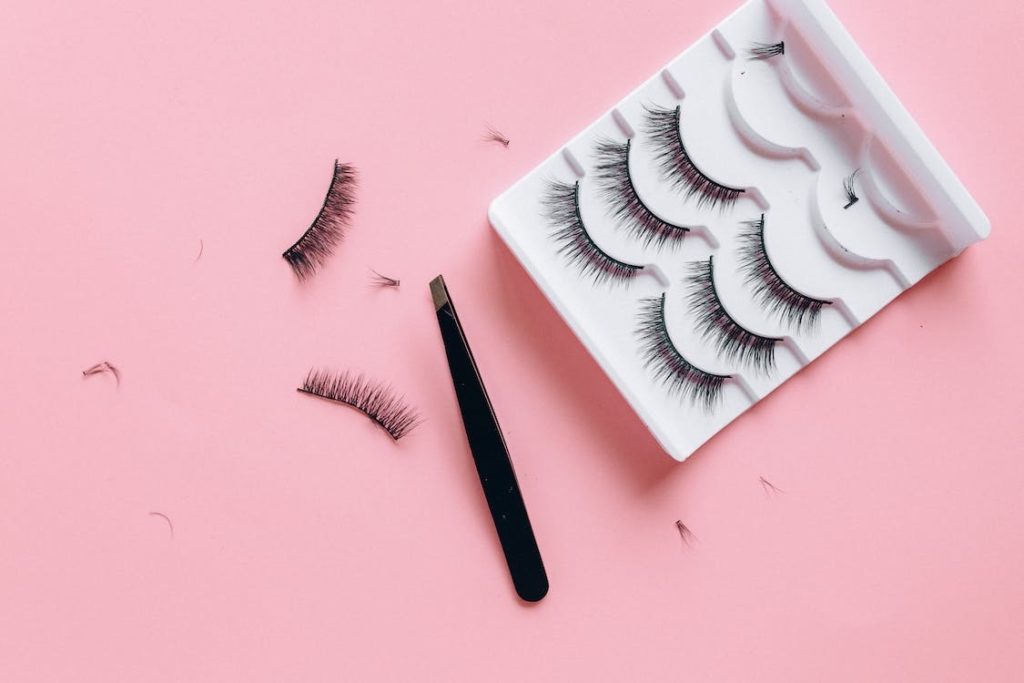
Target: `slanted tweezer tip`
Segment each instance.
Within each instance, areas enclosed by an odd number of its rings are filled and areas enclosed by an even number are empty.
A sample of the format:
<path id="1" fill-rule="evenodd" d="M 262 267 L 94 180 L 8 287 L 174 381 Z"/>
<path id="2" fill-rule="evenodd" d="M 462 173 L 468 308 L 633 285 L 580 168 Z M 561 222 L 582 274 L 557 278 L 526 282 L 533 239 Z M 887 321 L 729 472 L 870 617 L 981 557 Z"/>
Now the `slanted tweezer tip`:
<path id="1" fill-rule="evenodd" d="M 435 310 L 439 310 L 449 302 L 447 291 L 442 275 L 439 275 L 430 282 L 430 288 Z"/>

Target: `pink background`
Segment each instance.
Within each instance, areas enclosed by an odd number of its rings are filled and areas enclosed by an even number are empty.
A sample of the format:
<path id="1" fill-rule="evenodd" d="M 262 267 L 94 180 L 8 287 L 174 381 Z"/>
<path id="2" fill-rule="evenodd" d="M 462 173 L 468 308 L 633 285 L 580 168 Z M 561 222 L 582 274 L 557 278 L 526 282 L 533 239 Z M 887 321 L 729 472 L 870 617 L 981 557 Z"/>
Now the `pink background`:
<path id="1" fill-rule="evenodd" d="M 1024 654 L 1024 468 L 1019 394 L 1024 366 L 1020 126 L 1023 8 L 1016 0 L 834 0 L 833 7 L 991 217 L 994 237 L 933 275 L 679 466 L 666 457 L 485 223 L 488 201 L 733 9 L 735 0 L 436 2 L 68 2 L 13 0 L 0 27 L 0 216 L 4 225 L 0 297 L 0 681 L 675 680 L 739 681 L 1021 680 Z M 466 445 L 426 287 L 439 271 L 446 275 L 508 439 L 553 585 L 545 602 L 527 607 L 513 593 Z M 422 410 L 427 422 L 397 447 L 357 415 L 293 391 L 311 365 L 360 369 L 392 382 Z M 335 156 L 357 164 L 362 176 L 356 225 L 334 259 L 308 286 L 298 286 L 280 255 L 319 209 Z M 123 370 L 122 387 L 103 376 L 83 380 L 81 370 L 103 359 Z M 370 289 L 369 267 L 403 279 L 400 291 Z M 487 122 L 513 138 L 509 150 L 480 140 Z M 697 536 L 687 548 L 674 529 L 678 518 Z M 785 492 L 766 495 L 761 475 Z"/>

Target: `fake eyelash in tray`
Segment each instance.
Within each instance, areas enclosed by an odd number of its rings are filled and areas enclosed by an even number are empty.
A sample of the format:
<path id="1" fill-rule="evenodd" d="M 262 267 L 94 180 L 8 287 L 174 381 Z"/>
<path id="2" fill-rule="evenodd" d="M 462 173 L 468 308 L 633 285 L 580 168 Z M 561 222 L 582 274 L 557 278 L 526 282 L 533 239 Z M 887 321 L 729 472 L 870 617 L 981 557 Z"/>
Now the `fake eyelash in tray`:
<path id="1" fill-rule="evenodd" d="M 751 0 L 493 202 L 489 214 L 493 226 L 671 456 L 682 461 L 714 434 L 938 266 L 990 233 L 986 217 L 822 0 Z"/>

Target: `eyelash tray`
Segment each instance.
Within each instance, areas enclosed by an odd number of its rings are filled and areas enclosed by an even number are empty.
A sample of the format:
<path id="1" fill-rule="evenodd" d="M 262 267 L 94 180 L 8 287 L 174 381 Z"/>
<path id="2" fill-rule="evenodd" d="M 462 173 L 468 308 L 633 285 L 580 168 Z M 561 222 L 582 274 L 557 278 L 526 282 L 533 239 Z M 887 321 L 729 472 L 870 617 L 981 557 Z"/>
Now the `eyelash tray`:
<path id="1" fill-rule="evenodd" d="M 990 222 L 826 4 L 820 0 L 751 0 L 494 201 L 489 210 L 491 224 L 673 459 L 683 461 L 712 436 L 944 262 L 989 235 Z M 678 136 L 678 150 L 664 148 L 666 130 Z M 617 149 L 625 161 L 617 168 L 608 158 Z"/>

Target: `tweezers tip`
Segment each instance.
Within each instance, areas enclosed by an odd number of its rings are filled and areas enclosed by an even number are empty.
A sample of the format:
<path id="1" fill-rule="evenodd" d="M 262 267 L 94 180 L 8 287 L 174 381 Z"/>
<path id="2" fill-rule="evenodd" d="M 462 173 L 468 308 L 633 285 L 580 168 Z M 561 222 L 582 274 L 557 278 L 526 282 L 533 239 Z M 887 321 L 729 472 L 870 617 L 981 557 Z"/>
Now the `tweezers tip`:
<path id="1" fill-rule="evenodd" d="M 439 310 L 449 303 L 449 299 L 446 287 L 442 275 L 439 275 L 430 282 L 430 288 L 435 310 Z"/>

